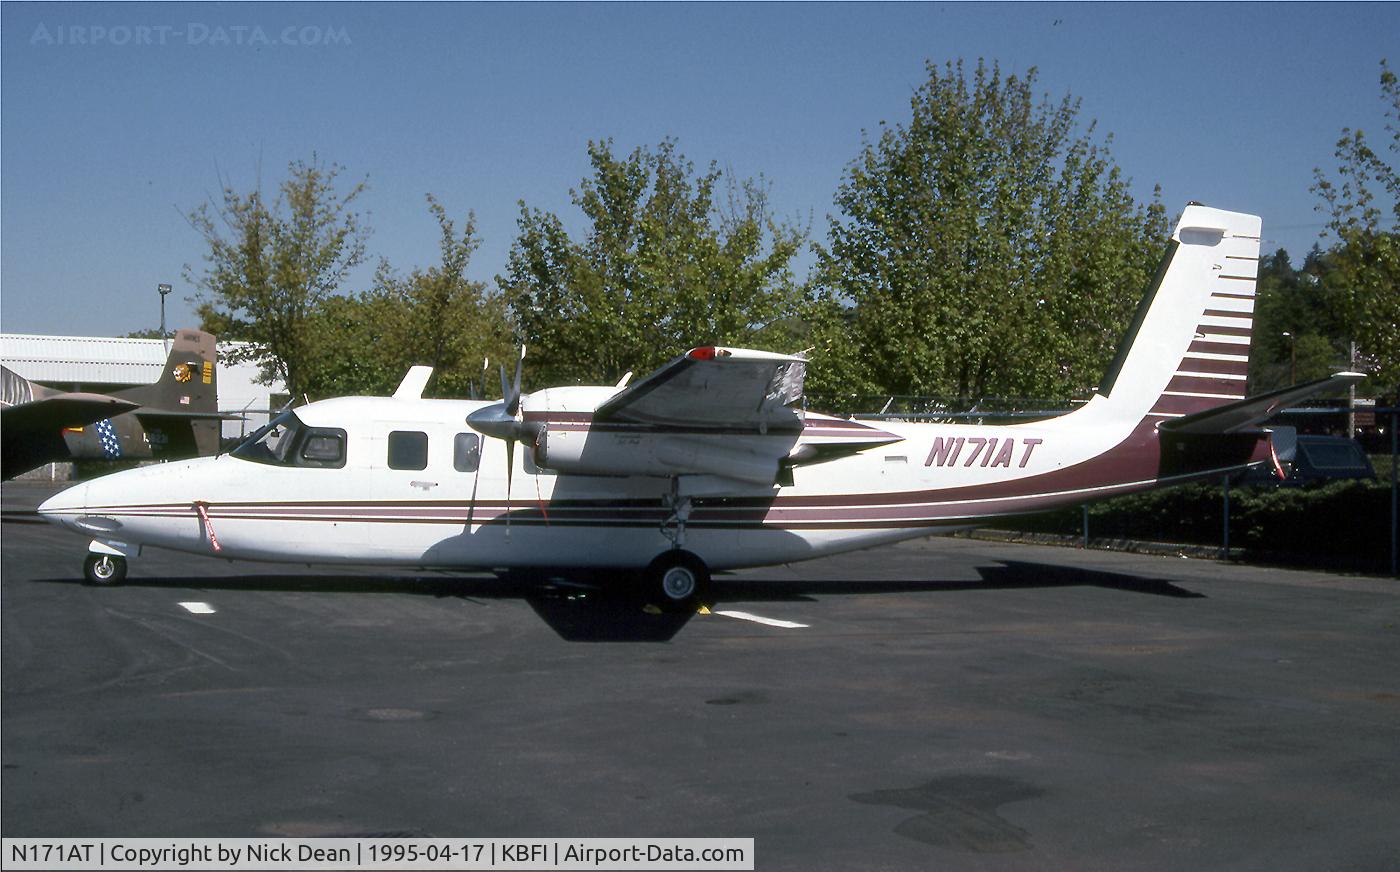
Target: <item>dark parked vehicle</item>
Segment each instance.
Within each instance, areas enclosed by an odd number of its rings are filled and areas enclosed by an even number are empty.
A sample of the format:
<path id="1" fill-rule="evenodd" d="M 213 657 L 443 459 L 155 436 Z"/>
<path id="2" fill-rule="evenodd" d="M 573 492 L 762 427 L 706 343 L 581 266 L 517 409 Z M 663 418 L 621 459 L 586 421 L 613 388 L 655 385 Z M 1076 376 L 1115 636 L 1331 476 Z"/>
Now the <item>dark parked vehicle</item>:
<path id="1" fill-rule="evenodd" d="M 1241 484 L 1263 486 L 1297 486 L 1338 480 L 1361 479 L 1375 480 L 1376 474 L 1368 456 L 1356 440 L 1340 436 L 1312 435 L 1292 435 L 1289 428 L 1276 428 L 1275 433 L 1275 444 L 1280 462 L 1288 476 L 1281 482 L 1270 466 L 1252 470 L 1243 477 Z"/>

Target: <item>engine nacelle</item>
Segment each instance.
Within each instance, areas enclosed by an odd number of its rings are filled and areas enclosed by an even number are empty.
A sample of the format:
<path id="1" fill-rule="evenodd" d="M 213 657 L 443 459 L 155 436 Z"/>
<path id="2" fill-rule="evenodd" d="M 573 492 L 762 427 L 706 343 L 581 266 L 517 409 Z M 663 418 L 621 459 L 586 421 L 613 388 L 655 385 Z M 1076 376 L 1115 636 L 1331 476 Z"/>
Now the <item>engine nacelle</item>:
<path id="1" fill-rule="evenodd" d="M 786 457 L 796 441 L 794 435 L 774 436 L 718 434 L 686 434 L 607 432 L 542 428 L 536 437 L 533 458 L 537 466 L 561 473 L 600 476 L 646 476 L 669 477 L 679 474 L 705 474 L 770 486 L 776 481 L 782 459 Z"/>

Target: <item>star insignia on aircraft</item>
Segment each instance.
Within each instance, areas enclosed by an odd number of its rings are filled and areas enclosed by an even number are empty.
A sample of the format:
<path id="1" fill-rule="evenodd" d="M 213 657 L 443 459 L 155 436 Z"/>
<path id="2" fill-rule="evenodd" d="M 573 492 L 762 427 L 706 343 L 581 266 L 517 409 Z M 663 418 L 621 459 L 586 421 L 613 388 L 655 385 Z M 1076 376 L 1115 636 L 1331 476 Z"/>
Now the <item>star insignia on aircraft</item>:
<path id="1" fill-rule="evenodd" d="M 95 424 L 95 429 L 98 435 L 100 444 L 105 458 L 110 460 L 120 458 L 122 454 L 120 440 L 110 419 L 105 419 Z"/>

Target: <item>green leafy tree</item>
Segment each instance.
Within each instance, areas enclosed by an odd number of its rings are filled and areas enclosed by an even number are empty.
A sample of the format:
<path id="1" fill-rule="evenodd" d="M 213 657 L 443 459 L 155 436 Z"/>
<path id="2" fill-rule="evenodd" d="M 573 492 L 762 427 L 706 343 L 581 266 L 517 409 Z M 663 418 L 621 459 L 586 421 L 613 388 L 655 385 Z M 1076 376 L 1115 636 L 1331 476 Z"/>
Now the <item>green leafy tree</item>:
<path id="1" fill-rule="evenodd" d="M 1300 269 L 1294 268 L 1286 251 L 1281 249 L 1260 259 L 1250 365 L 1249 393 L 1261 393 L 1291 384 L 1320 378 L 1345 367 L 1347 358 L 1347 328 L 1334 309 L 1325 278 L 1330 271 L 1329 257 L 1315 246 Z"/>
<path id="2" fill-rule="evenodd" d="M 1318 207 L 1329 215 L 1328 229 L 1337 239 L 1329 254 L 1330 269 L 1325 285 L 1337 310 L 1342 314 L 1362 362 L 1375 376 L 1385 391 L 1396 391 L 1400 385 L 1400 175 L 1384 154 L 1373 149 L 1363 129 L 1344 129 L 1334 152 L 1338 163 L 1335 180 L 1317 168 L 1313 189 L 1323 201 Z M 1400 152 L 1400 84 L 1384 59 L 1381 63 L 1380 84 L 1388 121 L 1385 127 L 1390 139 L 1385 151 Z"/>
<path id="3" fill-rule="evenodd" d="M 309 363 L 306 381 L 306 393 L 314 399 L 338 396 L 384 396 L 391 392 L 407 371 L 407 365 L 402 365 L 396 349 L 403 332 L 400 325 L 403 319 L 397 300 L 389 295 L 366 291 L 358 294 L 336 295 L 324 299 L 307 320 L 307 328 L 316 338 L 316 353 Z"/>
<path id="4" fill-rule="evenodd" d="M 260 187 L 244 194 L 225 183 L 218 200 L 203 204 L 185 215 L 208 245 L 202 273 L 186 264 L 185 277 L 199 289 L 195 299 L 203 328 L 223 338 L 251 343 L 230 358 L 257 361 L 267 382 L 280 378 L 292 396 L 300 396 L 307 389 L 307 376 L 317 353 L 317 333 L 306 328 L 317 308 L 334 295 L 351 270 L 363 262 L 368 229 L 354 206 L 368 184 L 362 180 L 343 192 L 336 189 L 342 166 L 322 163 L 314 154 L 310 161 L 293 161 L 275 199 L 269 204 Z"/>
<path id="5" fill-rule="evenodd" d="M 1079 124 L 1080 103 L 1068 96 L 1058 101 L 1035 96 L 1036 70 L 1012 77 L 980 61 L 970 77 L 961 62 L 927 66 L 927 79 L 912 96 L 908 122 L 882 126 L 847 169 L 835 199 L 840 215 L 829 218 L 829 244 L 820 250 L 813 303 L 808 312 L 819 349 L 808 382 L 817 392 L 1063 398 L 1086 393 L 1101 377 L 1162 252 L 1168 229 L 1161 203 L 1138 204 L 1104 143 L 1094 140 L 1095 124 Z"/>
<path id="6" fill-rule="evenodd" d="M 779 345 L 789 340 L 792 319 L 803 293 L 792 272 L 791 261 L 806 239 L 806 230 L 773 219 L 762 178 L 720 186 L 725 177 L 713 164 L 701 175 L 668 139 L 653 150 L 639 147 L 626 156 L 614 155 L 612 140 L 588 143 L 592 175 L 569 193 L 587 222 L 582 240 L 572 240 L 558 216 L 520 204 L 519 233 L 512 246 L 505 275 L 496 277 L 520 338 L 531 348 L 527 374 L 534 383 L 568 382 L 611 383 L 629 370 L 645 371 L 698 344 Z"/>
<path id="7" fill-rule="evenodd" d="M 385 260 L 380 263 L 372 290 L 353 296 L 331 296 L 322 301 L 312 320 L 312 328 L 320 337 L 321 353 L 315 356 L 311 392 L 320 396 L 352 394 L 384 395 L 392 391 L 411 365 L 431 365 L 435 371 L 429 392 L 444 396 L 460 397 L 496 390 L 496 380 L 489 376 L 483 389 L 482 358 L 502 361 L 511 354 L 510 330 L 502 297 L 487 294 L 485 285 L 466 276 L 472 255 L 479 247 L 474 214 L 469 214 L 460 231 L 443 206 L 430 193 L 426 199 L 440 229 L 440 261 L 432 267 L 398 275 Z"/>

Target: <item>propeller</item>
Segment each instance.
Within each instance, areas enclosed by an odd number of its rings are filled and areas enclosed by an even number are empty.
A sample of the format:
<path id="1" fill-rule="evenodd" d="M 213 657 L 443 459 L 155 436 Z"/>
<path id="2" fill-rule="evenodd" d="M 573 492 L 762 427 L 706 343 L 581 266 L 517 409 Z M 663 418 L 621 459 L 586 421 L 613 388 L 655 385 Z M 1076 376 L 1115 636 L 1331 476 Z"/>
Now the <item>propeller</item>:
<path id="1" fill-rule="evenodd" d="M 479 454 L 473 479 L 473 488 L 468 512 L 467 525 L 467 531 L 471 531 L 474 514 L 474 509 L 479 480 L 481 464 L 481 457 L 485 455 L 483 450 Z M 484 390 L 486 372 L 489 367 L 489 357 L 483 357 L 483 364 L 482 375 L 478 383 L 469 383 L 471 399 L 476 400 L 480 399 L 480 390 Z"/>
<path id="2" fill-rule="evenodd" d="M 526 347 L 522 344 L 515 369 L 513 382 L 508 378 L 505 366 L 501 364 L 499 369 L 503 397 L 501 401 L 478 409 L 469 414 L 466 419 L 467 424 L 482 435 L 501 439 L 505 441 L 507 463 L 506 530 L 509 538 L 512 484 L 515 440 L 529 438 L 521 414 L 521 384 Z"/>

